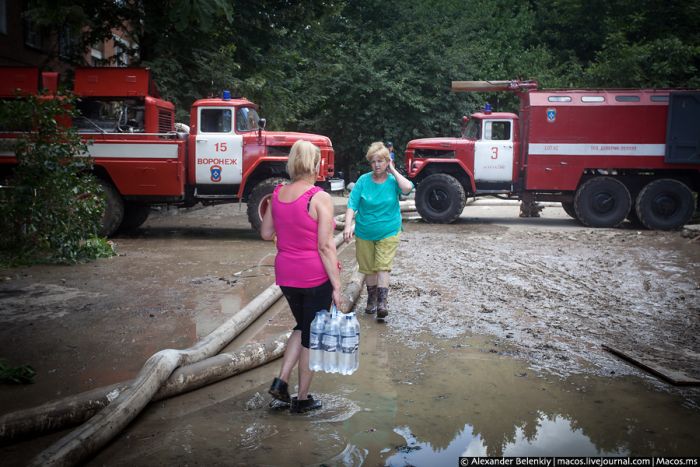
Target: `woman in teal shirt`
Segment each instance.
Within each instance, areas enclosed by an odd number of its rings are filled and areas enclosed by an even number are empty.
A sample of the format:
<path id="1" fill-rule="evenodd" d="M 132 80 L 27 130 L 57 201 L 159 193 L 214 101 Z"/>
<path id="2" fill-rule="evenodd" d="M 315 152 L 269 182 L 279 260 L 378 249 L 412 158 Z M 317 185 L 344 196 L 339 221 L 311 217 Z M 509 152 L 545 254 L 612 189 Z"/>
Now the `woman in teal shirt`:
<path id="1" fill-rule="evenodd" d="M 347 243 L 356 235 L 356 256 L 360 272 L 365 274 L 368 295 L 366 313 L 376 314 L 378 320 L 384 320 L 388 314 L 387 306 L 389 279 L 393 261 L 399 242 L 399 236 L 402 226 L 399 199 L 400 194 L 409 194 L 413 188 L 413 184 L 396 170 L 389 151 L 382 142 L 374 142 L 368 149 L 366 157 L 373 170 L 359 177 L 351 193 L 345 217 L 344 239 Z"/>

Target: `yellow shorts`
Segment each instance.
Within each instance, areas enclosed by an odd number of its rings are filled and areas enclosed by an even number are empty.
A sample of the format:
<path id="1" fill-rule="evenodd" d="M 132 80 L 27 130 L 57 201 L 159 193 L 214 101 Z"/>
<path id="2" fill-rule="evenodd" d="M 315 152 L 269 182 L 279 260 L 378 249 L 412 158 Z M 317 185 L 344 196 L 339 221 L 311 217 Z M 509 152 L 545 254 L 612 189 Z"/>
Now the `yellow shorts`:
<path id="1" fill-rule="evenodd" d="M 380 271 L 391 271 L 393 262 L 399 243 L 399 234 L 376 241 L 364 240 L 356 237 L 356 257 L 360 272 L 364 274 L 374 274 Z"/>

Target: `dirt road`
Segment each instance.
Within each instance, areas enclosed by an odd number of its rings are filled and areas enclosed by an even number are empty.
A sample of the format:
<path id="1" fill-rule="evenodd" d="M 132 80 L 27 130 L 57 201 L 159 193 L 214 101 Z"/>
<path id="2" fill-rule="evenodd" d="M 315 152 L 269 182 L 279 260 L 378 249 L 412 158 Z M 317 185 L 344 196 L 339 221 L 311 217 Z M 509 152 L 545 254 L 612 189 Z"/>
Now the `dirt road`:
<path id="1" fill-rule="evenodd" d="M 697 388 L 678 389 L 607 353 L 602 343 L 643 354 L 656 363 L 700 379 L 700 243 L 671 232 L 583 228 L 557 208 L 549 205 L 538 219 L 517 218 L 517 204 L 480 201 L 467 206 L 458 223 L 445 226 L 407 219 L 392 278 L 391 313 L 386 326 L 362 315 L 361 371 L 350 377 L 318 374 L 313 388 L 325 403 L 322 412 L 299 418 L 269 410 L 265 392 L 279 361 L 210 387 L 151 406 L 128 430 L 93 460 L 94 465 L 255 464 L 284 465 L 320 464 L 452 465 L 464 453 L 499 455 L 682 455 L 699 454 L 700 393 Z M 272 282 L 273 244 L 261 241 L 248 229 L 244 211 L 233 205 L 156 215 L 135 236 L 115 238 L 119 257 L 73 267 L 37 267 L 0 271 L 0 356 L 13 364 L 31 364 L 38 370 L 37 383 L 27 386 L 0 385 L 0 414 L 133 377 L 147 358 L 162 348 L 187 348 L 227 319 Z M 290 321 L 282 305 L 261 318 L 229 347 L 235 348 L 287 328 Z M 20 466 L 62 435 L 57 434 L 0 448 L 0 456 Z M 352 244 L 340 254 L 347 270 L 355 261 Z M 307 447 L 292 459 L 284 454 L 300 445 Z"/>

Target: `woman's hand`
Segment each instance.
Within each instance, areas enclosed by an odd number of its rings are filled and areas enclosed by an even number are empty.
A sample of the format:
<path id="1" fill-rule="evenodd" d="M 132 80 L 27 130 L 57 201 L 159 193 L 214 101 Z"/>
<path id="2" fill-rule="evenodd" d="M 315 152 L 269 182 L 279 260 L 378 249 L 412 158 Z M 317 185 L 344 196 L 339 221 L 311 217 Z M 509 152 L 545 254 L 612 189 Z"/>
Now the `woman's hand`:
<path id="1" fill-rule="evenodd" d="M 353 239 L 354 233 L 354 225 L 346 225 L 343 231 L 343 238 L 346 243 L 348 243 Z"/>
<path id="2" fill-rule="evenodd" d="M 335 303 L 336 308 L 343 313 L 347 313 L 344 309 L 344 300 L 341 292 L 340 289 L 335 289 L 334 287 L 332 294 L 332 300 L 334 305 Z"/>
<path id="3" fill-rule="evenodd" d="M 353 221 L 355 213 L 353 209 L 347 207 L 344 220 L 345 226 L 343 232 L 343 238 L 346 243 L 348 243 L 353 239 L 355 226 Z"/>

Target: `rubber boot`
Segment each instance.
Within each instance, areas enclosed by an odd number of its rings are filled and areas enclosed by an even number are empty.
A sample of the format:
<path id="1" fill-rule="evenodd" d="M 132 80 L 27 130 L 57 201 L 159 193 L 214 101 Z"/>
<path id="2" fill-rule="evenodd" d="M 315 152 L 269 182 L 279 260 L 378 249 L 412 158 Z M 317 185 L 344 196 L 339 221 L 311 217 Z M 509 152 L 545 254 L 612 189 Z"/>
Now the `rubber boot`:
<path id="1" fill-rule="evenodd" d="M 377 320 L 383 320 L 388 314 L 387 304 L 388 298 L 388 288 L 378 287 L 377 292 L 378 290 L 377 309 Z"/>
<path id="2" fill-rule="evenodd" d="M 285 403 L 290 403 L 291 399 L 288 390 L 288 384 L 279 378 L 275 377 L 271 386 L 268 392 L 275 399 Z"/>
<path id="3" fill-rule="evenodd" d="M 365 313 L 369 314 L 373 314 L 377 312 L 377 297 L 378 291 L 377 293 L 378 287 L 376 286 L 371 286 L 367 285 L 367 294 L 368 292 L 367 301 L 367 305 L 365 311 Z"/>
<path id="4" fill-rule="evenodd" d="M 292 397 L 290 411 L 292 413 L 297 413 L 299 414 L 322 408 L 322 403 L 319 401 L 314 399 L 312 395 L 309 393 L 306 400 L 298 400 L 296 396 Z"/>

